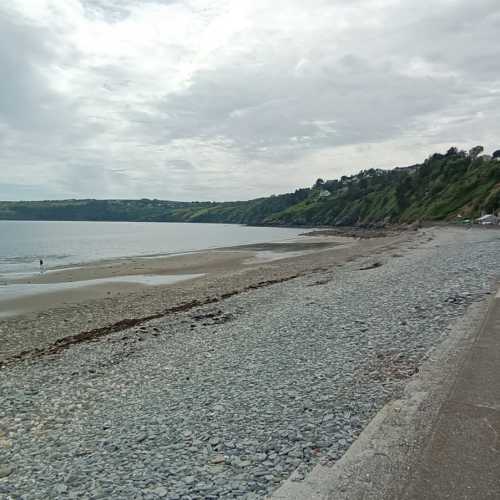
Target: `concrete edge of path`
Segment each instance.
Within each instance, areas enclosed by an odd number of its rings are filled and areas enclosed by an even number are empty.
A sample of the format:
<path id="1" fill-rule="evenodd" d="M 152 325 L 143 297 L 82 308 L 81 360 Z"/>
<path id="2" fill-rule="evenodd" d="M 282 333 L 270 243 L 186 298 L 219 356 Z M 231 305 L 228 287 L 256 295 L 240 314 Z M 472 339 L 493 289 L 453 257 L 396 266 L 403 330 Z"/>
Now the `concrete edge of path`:
<path id="1" fill-rule="evenodd" d="M 289 479 L 268 498 L 272 500 L 343 500 L 394 499 L 401 498 L 414 463 L 418 458 L 441 408 L 454 383 L 455 379 L 468 351 L 479 333 L 495 294 L 489 298 L 471 305 L 463 316 L 452 324 L 451 331 L 440 345 L 431 352 L 418 373 L 406 386 L 402 397 L 385 405 L 369 424 L 341 459 L 332 467 L 317 465 L 303 481 L 295 482 Z"/>

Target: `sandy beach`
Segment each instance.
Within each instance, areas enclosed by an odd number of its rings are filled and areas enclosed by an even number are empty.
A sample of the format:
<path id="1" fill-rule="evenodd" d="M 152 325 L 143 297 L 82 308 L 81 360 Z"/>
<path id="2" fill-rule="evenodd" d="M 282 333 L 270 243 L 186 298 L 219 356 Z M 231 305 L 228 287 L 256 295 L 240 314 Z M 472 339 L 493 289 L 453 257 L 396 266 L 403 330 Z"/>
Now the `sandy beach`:
<path id="1" fill-rule="evenodd" d="M 11 280 L 9 285 L 42 287 L 42 293 L 28 294 L 0 301 L 0 332 L 3 341 L 0 351 L 0 361 L 24 351 L 34 351 L 48 347 L 58 340 L 83 332 L 109 327 L 126 319 L 139 319 L 162 314 L 183 304 L 214 300 L 221 296 L 264 283 L 282 281 L 301 274 L 313 273 L 319 268 L 330 265 L 340 265 L 355 258 L 374 257 L 380 252 L 389 252 L 403 241 L 411 241 L 418 237 L 411 232 L 370 239 L 337 236 L 304 236 L 290 242 L 249 245 L 169 256 L 121 259 L 113 261 L 103 261 L 66 269 L 53 269 L 43 274 Z M 151 285 L 145 283 L 145 277 L 169 280 L 173 279 L 173 283 Z"/>
<path id="2" fill-rule="evenodd" d="M 44 311 L 63 306 L 78 304 L 90 300 L 113 298 L 153 287 L 171 285 L 209 275 L 216 275 L 246 269 L 263 263 L 290 258 L 353 244 L 350 238 L 326 237 L 301 237 L 296 240 L 282 243 L 265 243 L 163 256 L 122 258 L 113 260 L 105 260 L 67 268 L 47 269 L 44 273 L 2 280 L 4 294 L 0 296 L 0 318 L 19 316 L 27 313 Z"/>

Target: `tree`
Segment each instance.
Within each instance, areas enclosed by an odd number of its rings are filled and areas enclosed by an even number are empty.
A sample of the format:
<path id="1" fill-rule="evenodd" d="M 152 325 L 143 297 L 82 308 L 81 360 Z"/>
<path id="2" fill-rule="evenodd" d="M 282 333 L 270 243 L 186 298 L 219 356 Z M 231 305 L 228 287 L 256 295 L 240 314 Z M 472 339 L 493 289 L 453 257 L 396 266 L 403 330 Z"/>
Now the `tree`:
<path id="1" fill-rule="evenodd" d="M 434 153 L 429 157 L 429 161 L 436 161 L 441 160 L 445 158 L 445 156 L 439 153 Z M 457 150 L 455 149 L 457 148 L 452 148 L 448 151 L 447 155 L 453 149 Z"/>
<path id="2" fill-rule="evenodd" d="M 495 158 L 499 158 L 500 160 L 500 149 L 495 151 L 494 151 L 492 155 L 494 159 Z"/>
<path id="3" fill-rule="evenodd" d="M 458 149 L 455 147 L 451 147 L 447 152 L 445 156 L 447 157 L 457 155 L 458 153 Z"/>
<path id="4" fill-rule="evenodd" d="M 324 186 L 324 182 L 325 183 L 323 179 L 319 178 L 315 183 L 313 187 L 313 188 L 317 188 L 320 189 Z"/>
<path id="5" fill-rule="evenodd" d="M 401 212 L 405 210 L 410 204 L 410 198 L 412 190 L 412 181 L 409 175 L 405 173 L 403 177 L 401 178 L 399 183 L 396 187 L 395 196 L 396 194 L 396 199 L 398 207 Z"/>
<path id="6" fill-rule="evenodd" d="M 473 159 L 477 158 L 484 150 L 484 147 L 480 145 L 473 147 L 469 152 L 469 156 Z"/>

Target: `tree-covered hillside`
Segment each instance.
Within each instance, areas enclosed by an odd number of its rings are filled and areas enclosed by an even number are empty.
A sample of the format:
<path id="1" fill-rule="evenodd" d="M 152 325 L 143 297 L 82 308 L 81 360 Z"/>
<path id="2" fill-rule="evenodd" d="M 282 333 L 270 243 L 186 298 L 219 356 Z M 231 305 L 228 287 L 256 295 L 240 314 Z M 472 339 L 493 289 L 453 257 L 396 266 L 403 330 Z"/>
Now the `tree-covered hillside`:
<path id="1" fill-rule="evenodd" d="M 36 201 L 8 202 L 0 202 L 0 219 L 21 220 L 58 220 L 62 221 L 75 220 L 102 221 L 159 221 L 182 220 L 184 211 L 190 214 L 194 211 L 211 206 L 211 203 L 187 203 L 145 199 L 137 200 L 85 200 Z"/>
<path id="2" fill-rule="evenodd" d="M 464 218 L 478 216 L 484 212 L 496 212 L 500 210 L 500 151 L 496 151 L 493 156 L 481 155 L 483 149 L 479 146 L 466 153 L 453 147 L 445 154 L 434 154 L 421 164 L 390 170 L 365 170 L 355 175 L 327 181 L 318 180 L 313 187 L 300 189 L 292 193 L 247 201 L 218 203 L 212 202 L 178 202 L 155 200 L 75 200 L 28 202 L 0 202 L 0 219 L 21 220 L 70 220 L 204 222 L 254 224 L 293 225 L 375 225 L 390 223 L 404 223 L 419 220 L 453 220 L 460 216 Z"/>

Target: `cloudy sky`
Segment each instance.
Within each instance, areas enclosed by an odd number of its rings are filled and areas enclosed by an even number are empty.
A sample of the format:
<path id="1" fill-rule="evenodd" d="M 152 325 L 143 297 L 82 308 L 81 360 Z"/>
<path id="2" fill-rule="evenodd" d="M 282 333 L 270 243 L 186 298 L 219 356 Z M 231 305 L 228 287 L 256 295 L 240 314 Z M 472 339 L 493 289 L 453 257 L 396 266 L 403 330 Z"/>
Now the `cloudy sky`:
<path id="1" fill-rule="evenodd" d="M 0 199 L 148 197 L 182 200 L 218 200 L 241 199 L 288 191 L 312 184 L 317 177 L 334 178 L 369 167 L 389 168 L 421 161 L 432 152 L 445 150 L 451 145 L 467 148 L 481 143 L 489 150 L 500 148 L 500 3 L 496 0 L 168 0 L 1 0 L 0 15 Z"/>

